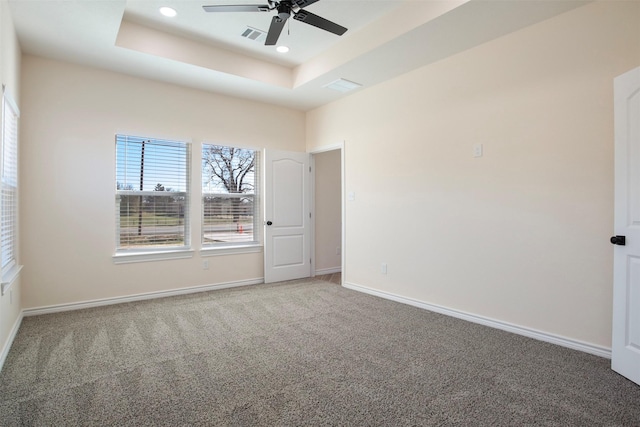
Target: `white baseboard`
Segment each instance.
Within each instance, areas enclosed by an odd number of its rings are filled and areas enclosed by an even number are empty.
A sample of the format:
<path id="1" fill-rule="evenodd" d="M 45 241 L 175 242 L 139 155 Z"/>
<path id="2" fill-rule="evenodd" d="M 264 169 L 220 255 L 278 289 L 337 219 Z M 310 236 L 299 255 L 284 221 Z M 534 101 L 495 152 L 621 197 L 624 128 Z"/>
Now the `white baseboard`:
<path id="1" fill-rule="evenodd" d="M 4 344 L 0 353 L 0 370 L 1 372 L 3 367 L 7 356 L 21 324 L 23 317 L 23 311 L 21 311 L 16 320 Z"/>
<path id="2" fill-rule="evenodd" d="M 606 358 L 611 359 L 611 349 L 604 347 L 544 332 L 489 318 L 460 311 L 437 305 L 428 303 L 413 299 L 351 283 L 345 283 L 342 285 L 346 288 L 376 296 L 442 314 L 468 321 L 535 339 Z"/>
<path id="3" fill-rule="evenodd" d="M 315 270 L 315 274 L 316 276 L 323 275 L 338 273 L 341 273 L 342 269 L 341 267 L 336 267 L 332 268 L 328 268 Z"/>
<path id="4" fill-rule="evenodd" d="M 23 311 L 23 316 L 31 316 L 54 313 L 83 309 L 102 306 L 146 300 L 208 291 L 259 284 L 265 283 L 263 278 L 257 278 L 248 280 L 229 282 L 219 284 L 196 286 L 192 287 L 138 294 L 128 296 L 107 298 L 80 302 L 47 306 L 25 309 Z"/>

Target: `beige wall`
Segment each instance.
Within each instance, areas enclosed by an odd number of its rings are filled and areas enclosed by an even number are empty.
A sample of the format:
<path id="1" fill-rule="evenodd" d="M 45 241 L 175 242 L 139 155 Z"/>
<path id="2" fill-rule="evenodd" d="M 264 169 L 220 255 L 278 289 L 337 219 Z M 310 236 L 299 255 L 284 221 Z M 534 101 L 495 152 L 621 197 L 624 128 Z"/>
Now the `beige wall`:
<path id="1" fill-rule="evenodd" d="M 199 191 L 200 145 L 203 141 L 304 152 L 304 113 L 273 106 L 232 98 L 108 72 L 25 55 L 23 59 L 22 208 L 23 301 L 25 308 L 37 307 L 196 286 L 263 278 L 262 253 L 211 257 L 209 269 L 204 271 L 199 251 L 190 259 L 115 265 L 112 260 L 115 242 L 115 152 L 114 137 L 115 133 L 193 141 L 193 181 L 196 196 Z M 193 220 L 192 246 L 199 248 L 200 220 Z M 192 197 L 192 218 L 199 218 L 200 199 Z"/>
<path id="2" fill-rule="evenodd" d="M 346 204 L 347 254 L 346 282 L 605 347 L 610 347 L 612 306 L 612 250 L 607 240 L 613 230 L 613 77 L 640 65 L 640 2 L 599 2 L 588 5 L 407 74 L 307 113 L 307 150 L 345 139 L 346 191 L 355 193 L 355 200 Z M 485 156 L 473 159 L 473 144 L 484 144 Z M 380 274 L 381 262 L 388 263 L 388 275 Z"/>
<path id="3" fill-rule="evenodd" d="M 315 269 L 318 274 L 323 274 L 323 270 L 341 270 L 341 256 L 336 250 L 341 247 L 342 230 L 341 219 L 341 150 L 333 150 L 320 153 L 314 155 L 315 177 Z"/>
<path id="4" fill-rule="evenodd" d="M 21 54 L 7 2 L 3 1 L 0 4 L 0 77 L 1 83 L 5 85 L 19 107 L 21 106 L 20 99 L 20 58 Z M 19 277 L 13 284 L 8 292 L 4 295 L 0 297 L 0 353 L 8 343 L 8 339 L 11 332 L 19 317 L 21 309 L 20 297 L 21 287 L 21 278 Z"/>

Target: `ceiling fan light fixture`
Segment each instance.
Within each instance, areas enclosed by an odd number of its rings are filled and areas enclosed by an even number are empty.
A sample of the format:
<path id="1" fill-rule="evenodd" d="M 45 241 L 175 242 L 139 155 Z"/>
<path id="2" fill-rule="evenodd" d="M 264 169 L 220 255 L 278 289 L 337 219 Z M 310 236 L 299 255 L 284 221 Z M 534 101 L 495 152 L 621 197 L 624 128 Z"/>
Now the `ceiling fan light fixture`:
<path id="1" fill-rule="evenodd" d="M 177 14 L 176 10 L 170 7 L 160 7 L 159 11 L 160 11 L 161 14 L 167 17 L 175 17 Z"/>
<path id="2" fill-rule="evenodd" d="M 341 78 L 323 86 L 323 87 L 344 93 L 345 93 L 363 86 L 361 84 L 344 79 Z"/>
<path id="3" fill-rule="evenodd" d="M 282 53 L 286 53 L 290 51 L 289 47 L 283 45 L 276 47 L 277 52 Z"/>

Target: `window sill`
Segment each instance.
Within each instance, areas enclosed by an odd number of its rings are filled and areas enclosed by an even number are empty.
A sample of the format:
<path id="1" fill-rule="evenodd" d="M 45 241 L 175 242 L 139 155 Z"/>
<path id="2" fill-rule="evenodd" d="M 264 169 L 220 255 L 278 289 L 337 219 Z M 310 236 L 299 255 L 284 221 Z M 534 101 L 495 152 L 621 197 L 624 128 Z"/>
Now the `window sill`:
<path id="1" fill-rule="evenodd" d="M 257 253 L 262 252 L 263 248 L 261 244 L 254 244 L 252 245 L 235 245 L 211 247 L 203 247 L 200 252 L 202 257 L 216 256 L 229 255 L 251 253 Z"/>
<path id="2" fill-rule="evenodd" d="M 115 264 L 120 264 L 144 262 L 161 261 L 177 259 L 181 259 L 192 258 L 194 251 L 191 249 L 175 249 L 173 250 L 126 252 L 115 253 L 112 257 Z"/>
<path id="3" fill-rule="evenodd" d="M 21 265 L 13 265 L 10 269 L 2 274 L 1 282 L 0 286 L 1 290 L 0 295 L 4 295 L 6 291 L 10 288 L 17 278 L 23 266 Z"/>

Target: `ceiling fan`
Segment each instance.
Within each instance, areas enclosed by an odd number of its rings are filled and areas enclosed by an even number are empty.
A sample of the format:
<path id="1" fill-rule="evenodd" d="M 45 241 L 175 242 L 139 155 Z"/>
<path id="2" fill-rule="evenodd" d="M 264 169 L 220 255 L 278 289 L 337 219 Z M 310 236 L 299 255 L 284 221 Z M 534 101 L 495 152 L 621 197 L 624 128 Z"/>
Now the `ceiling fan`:
<path id="1" fill-rule="evenodd" d="M 267 0 L 268 5 L 218 5 L 202 6 L 206 12 L 268 12 L 276 10 L 278 15 L 273 16 L 266 40 L 264 45 L 275 45 L 282 31 L 287 20 L 291 17 L 296 20 L 316 27 L 340 36 L 346 32 L 347 28 L 307 11 L 302 9 L 320 0 L 283 0 L 279 1 L 271 0 Z"/>

